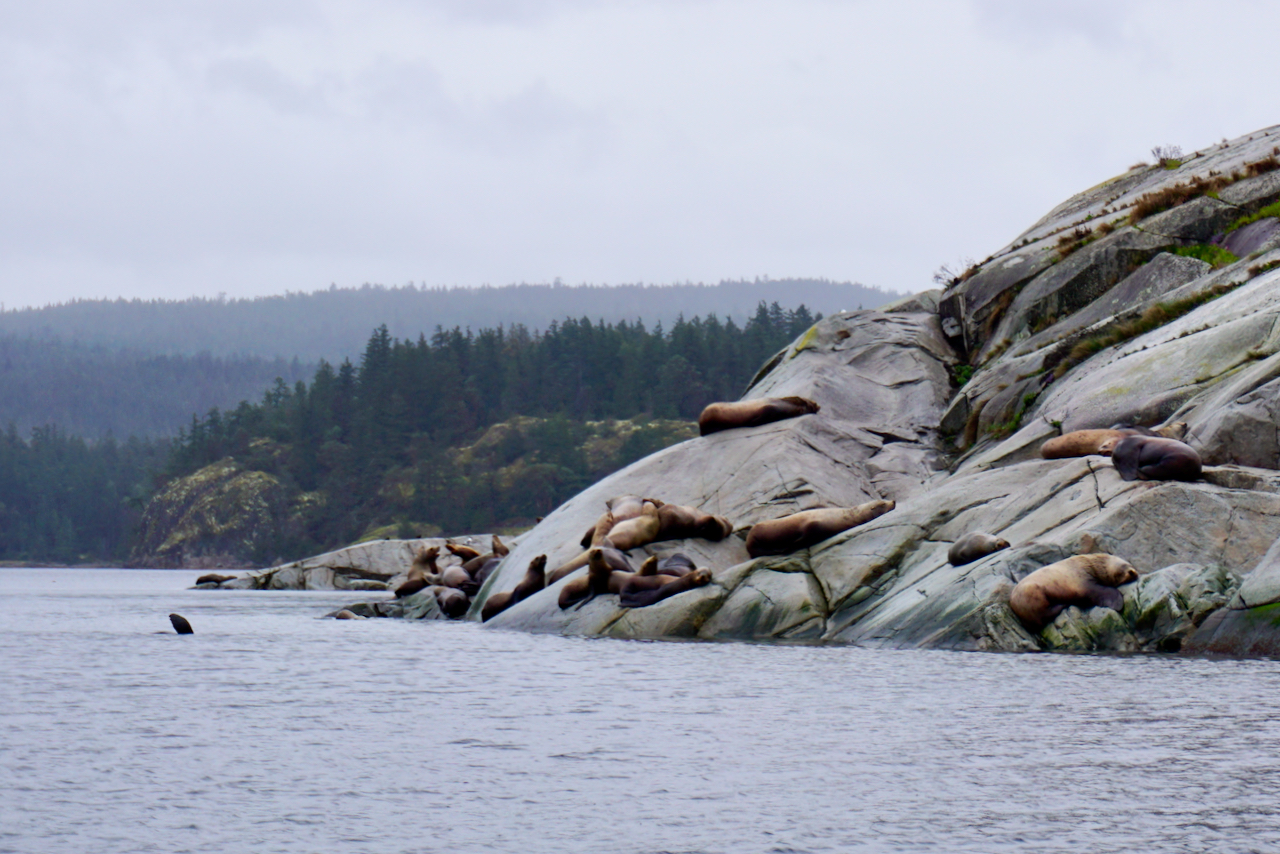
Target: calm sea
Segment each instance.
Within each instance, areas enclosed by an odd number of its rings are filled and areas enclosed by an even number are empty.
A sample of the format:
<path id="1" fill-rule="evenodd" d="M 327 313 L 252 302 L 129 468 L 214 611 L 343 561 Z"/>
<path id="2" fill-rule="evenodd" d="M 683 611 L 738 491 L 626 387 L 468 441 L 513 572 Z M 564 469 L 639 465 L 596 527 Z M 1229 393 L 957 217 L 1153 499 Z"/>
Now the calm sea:
<path id="1" fill-rule="evenodd" d="M 353 599 L 351 594 L 188 591 L 197 573 L 107 570 L 0 570 L 0 852 L 521 852 L 1134 851 L 1238 852 L 1280 849 L 1280 662 L 1256 660 L 973 654 L 745 644 L 659 643 L 577 639 L 490 631 L 468 624 L 322 620 L 319 616 Z M 185 614 L 197 633 L 179 637 L 168 627 L 169 612 Z"/>

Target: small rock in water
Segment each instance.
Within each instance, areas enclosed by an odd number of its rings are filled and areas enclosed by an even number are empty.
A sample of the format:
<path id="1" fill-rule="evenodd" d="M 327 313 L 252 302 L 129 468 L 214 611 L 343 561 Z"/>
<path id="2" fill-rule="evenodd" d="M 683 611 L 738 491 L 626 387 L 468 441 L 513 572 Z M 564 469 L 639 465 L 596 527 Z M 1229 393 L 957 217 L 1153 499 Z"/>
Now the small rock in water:
<path id="1" fill-rule="evenodd" d="M 360 620 L 367 618 L 348 609 L 342 609 L 330 615 L 335 619 L 344 620 Z"/>
<path id="2" fill-rule="evenodd" d="M 170 614 L 169 619 L 174 629 L 178 634 L 183 635 L 193 634 L 193 630 L 189 622 L 183 616 L 176 614 Z"/>

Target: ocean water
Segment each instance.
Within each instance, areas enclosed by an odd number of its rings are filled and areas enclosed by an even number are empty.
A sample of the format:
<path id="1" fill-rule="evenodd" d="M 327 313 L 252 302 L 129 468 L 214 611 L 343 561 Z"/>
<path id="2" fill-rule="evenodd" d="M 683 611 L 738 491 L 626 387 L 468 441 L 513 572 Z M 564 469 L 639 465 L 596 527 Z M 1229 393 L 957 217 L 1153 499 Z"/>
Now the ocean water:
<path id="1" fill-rule="evenodd" d="M 514 852 L 1141 851 L 1232 852 L 1280 850 L 1280 662 L 1159 657 L 1013 655 L 871 650 L 845 647 L 592 640 L 491 631 L 469 624 L 319 619 L 362 594 L 189 591 L 194 571 L 0 570 L 0 852 Z M 178 637 L 168 625 L 170 611 L 186 615 L 196 634 Z"/>

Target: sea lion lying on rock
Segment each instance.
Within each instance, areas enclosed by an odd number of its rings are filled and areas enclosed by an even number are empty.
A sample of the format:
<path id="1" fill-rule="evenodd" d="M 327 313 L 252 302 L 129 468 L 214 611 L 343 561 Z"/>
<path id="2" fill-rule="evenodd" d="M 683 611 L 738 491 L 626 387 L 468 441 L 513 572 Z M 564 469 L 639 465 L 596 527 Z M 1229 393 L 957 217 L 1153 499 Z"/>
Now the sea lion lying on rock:
<path id="1" fill-rule="evenodd" d="M 329 615 L 334 619 L 343 620 L 362 620 L 367 618 L 357 614 L 348 609 L 342 609 Z"/>
<path id="2" fill-rule="evenodd" d="M 651 515 L 665 503 L 657 499 L 627 494 L 612 498 L 606 501 L 606 511 L 586 533 L 581 541 L 582 548 L 586 549 L 593 545 L 598 545 L 615 525 L 642 515 Z"/>
<path id="3" fill-rule="evenodd" d="M 948 552 L 949 563 L 953 566 L 960 566 L 970 563 L 995 552 L 1010 547 L 1010 543 L 1006 540 L 983 532 L 974 532 L 966 535 L 952 545 Z"/>
<path id="4" fill-rule="evenodd" d="M 706 585 L 713 579 L 710 569 L 700 568 L 676 577 L 663 574 L 647 575 L 634 574 L 623 581 L 619 591 L 620 606 L 630 608 L 646 607 L 682 592 Z"/>
<path id="5" fill-rule="evenodd" d="M 1118 441 L 1111 453 L 1113 464 L 1123 480 L 1168 480 L 1193 481 L 1201 476 L 1202 462 L 1198 453 L 1188 445 L 1175 439 L 1141 436 L 1130 436 Z"/>
<path id="6" fill-rule="evenodd" d="M 1016 616 L 1030 631 L 1038 633 L 1068 607 L 1072 605 L 1083 608 L 1102 606 L 1118 611 L 1123 610 L 1123 595 L 1114 588 L 1138 580 L 1138 572 L 1132 565 L 1120 558 L 1106 554 L 1096 553 L 1075 556 L 1041 568 L 1024 577 L 1011 591 L 1010 606 Z"/>
<path id="7" fill-rule="evenodd" d="M 394 593 L 395 598 L 403 598 L 419 591 L 431 585 L 440 583 L 439 571 L 435 563 L 439 552 L 439 546 L 433 546 L 429 548 L 420 549 L 416 556 L 405 581 L 397 587 Z"/>
<path id="8" fill-rule="evenodd" d="M 544 554 L 533 558 L 524 577 L 513 590 L 496 593 L 488 597 L 482 608 L 481 615 L 482 621 L 488 620 L 515 604 L 545 588 L 546 584 L 545 571 L 548 556 Z"/>
<path id="9" fill-rule="evenodd" d="M 460 558 L 464 563 L 481 556 L 481 552 L 471 547 L 450 542 L 446 542 L 446 548 L 454 555 Z"/>
<path id="10" fill-rule="evenodd" d="M 790 396 L 782 398 L 769 398 L 753 399 L 735 402 L 720 402 L 707 405 L 699 416 L 699 429 L 702 436 L 729 429 L 741 427 L 753 427 L 808 414 L 816 413 L 821 409 L 818 403 L 804 397 Z"/>
<path id="11" fill-rule="evenodd" d="M 432 589 L 439 607 L 446 617 L 456 619 L 466 614 L 470 606 L 470 599 L 463 591 L 450 587 L 435 585 Z"/>
<path id="12" fill-rule="evenodd" d="M 890 511 L 896 506 L 893 500 L 876 500 L 851 508 L 830 508 L 807 510 L 777 519 L 758 523 L 751 528 L 745 544 L 750 557 L 787 554 L 820 542 Z"/>
<path id="13" fill-rule="evenodd" d="M 200 584 L 209 583 L 220 584 L 226 581 L 234 580 L 234 576 L 223 575 L 219 574 L 206 574 L 197 578 L 195 584 Z"/>
<path id="14" fill-rule="evenodd" d="M 558 596 L 558 604 L 561 609 L 566 609 L 578 602 L 584 604 L 599 595 L 606 593 L 619 593 L 623 583 L 634 574 L 624 555 L 615 550 L 596 547 L 587 551 L 588 564 L 588 574 L 574 578 L 563 585 Z"/>
<path id="15" fill-rule="evenodd" d="M 1187 428 L 1186 422 L 1177 422 L 1163 427 L 1149 428 L 1118 424 L 1106 429 L 1075 430 L 1047 441 L 1041 446 L 1041 454 L 1044 459 L 1059 459 L 1093 455 L 1109 456 L 1116 443 L 1130 436 L 1157 436 L 1165 438 L 1180 439 L 1184 436 Z"/>

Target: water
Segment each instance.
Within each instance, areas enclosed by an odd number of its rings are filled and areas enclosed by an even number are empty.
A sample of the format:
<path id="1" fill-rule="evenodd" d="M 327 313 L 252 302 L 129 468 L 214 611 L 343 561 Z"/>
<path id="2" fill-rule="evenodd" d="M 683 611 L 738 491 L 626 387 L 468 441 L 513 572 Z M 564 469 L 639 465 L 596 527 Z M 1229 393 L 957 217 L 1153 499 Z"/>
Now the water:
<path id="1" fill-rule="evenodd" d="M 352 594 L 186 591 L 196 572 L 0 569 L 0 852 L 421 852 L 1230 851 L 1280 851 L 1280 724 L 1275 714 L 1280 664 L 1275 661 L 889 652 L 849 648 L 585 640 L 481 630 L 469 624 L 317 620 Z M 188 616 L 197 634 L 179 637 L 167 625 L 170 611 Z"/>

